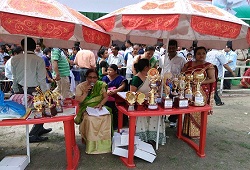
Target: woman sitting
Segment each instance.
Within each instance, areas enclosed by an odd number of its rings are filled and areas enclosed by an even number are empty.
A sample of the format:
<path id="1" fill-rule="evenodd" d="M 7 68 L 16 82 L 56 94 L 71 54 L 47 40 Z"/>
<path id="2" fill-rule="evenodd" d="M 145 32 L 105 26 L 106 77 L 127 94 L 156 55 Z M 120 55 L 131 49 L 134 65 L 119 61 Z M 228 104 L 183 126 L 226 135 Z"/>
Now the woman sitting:
<path id="1" fill-rule="evenodd" d="M 142 141 L 149 142 L 156 142 L 157 136 L 158 116 L 147 116 L 142 117 L 137 117 L 136 124 L 136 135 L 139 136 Z M 149 60 L 147 59 L 140 59 L 137 64 L 133 66 L 139 71 L 132 79 L 130 87 L 130 91 L 135 92 L 143 92 L 147 97 L 150 90 L 149 81 L 146 77 L 148 72 L 150 68 Z M 164 144 L 166 143 L 165 126 L 163 119 L 161 119 L 160 123 L 160 127 L 159 144 L 165 145 Z"/>
<path id="2" fill-rule="evenodd" d="M 103 77 L 108 74 L 107 70 L 109 65 L 108 64 L 106 60 L 108 57 L 109 56 L 108 51 L 106 48 L 103 48 L 98 51 L 98 56 L 102 58 L 98 61 L 98 65 L 97 68 L 99 76 L 99 80 L 102 80 Z"/>
<path id="3" fill-rule="evenodd" d="M 115 105 L 115 100 L 114 95 L 118 93 L 116 92 L 121 92 L 127 90 L 126 88 L 127 86 L 127 80 L 122 76 L 118 74 L 118 66 L 114 64 L 113 64 L 108 67 L 108 75 L 103 77 L 102 80 L 107 83 L 108 87 L 108 89 L 107 93 L 109 97 L 109 98 L 105 105 L 111 108 L 112 108 L 113 120 L 113 127 L 115 130 L 118 126 L 118 111 Z M 128 119 L 126 115 L 125 115 L 123 119 L 124 120 L 123 124 L 125 125 L 126 124 Z"/>
<path id="4" fill-rule="evenodd" d="M 98 80 L 98 72 L 93 69 L 88 69 L 86 73 L 86 81 L 81 83 L 77 85 L 76 90 L 75 99 L 80 102 L 79 111 L 75 119 L 75 123 L 80 125 L 79 129 L 81 136 L 83 140 L 86 144 L 86 153 L 91 154 L 95 154 L 111 152 L 111 115 L 109 114 L 101 116 L 90 116 L 86 111 L 87 106 L 101 109 L 108 99 L 107 90 L 107 84 L 104 82 Z"/>
<path id="5" fill-rule="evenodd" d="M 182 69 L 182 73 L 183 72 L 187 73 L 185 74 L 203 73 L 205 78 L 205 80 L 201 82 L 201 92 L 203 95 L 204 99 L 204 103 L 212 106 L 214 99 L 214 93 L 217 85 L 216 81 L 217 73 L 213 64 L 210 63 L 205 61 L 206 57 L 206 48 L 204 47 L 196 47 L 194 51 L 194 55 L 195 61 L 190 61 L 186 63 Z M 196 112 L 198 113 L 187 114 L 184 116 L 183 131 L 184 134 L 192 138 L 196 138 L 200 136 L 200 132 L 201 114 L 200 112 Z M 195 91 L 195 87 L 193 87 L 193 92 Z"/>

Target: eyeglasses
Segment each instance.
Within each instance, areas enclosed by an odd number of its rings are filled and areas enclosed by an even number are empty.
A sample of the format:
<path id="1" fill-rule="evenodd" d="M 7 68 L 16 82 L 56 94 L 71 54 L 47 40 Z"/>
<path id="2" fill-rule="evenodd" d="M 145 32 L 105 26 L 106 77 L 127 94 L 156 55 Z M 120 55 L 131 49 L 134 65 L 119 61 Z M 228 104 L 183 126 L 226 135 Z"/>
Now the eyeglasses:
<path id="1" fill-rule="evenodd" d="M 88 79 L 97 79 L 98 77 L 87 76 Z"/>

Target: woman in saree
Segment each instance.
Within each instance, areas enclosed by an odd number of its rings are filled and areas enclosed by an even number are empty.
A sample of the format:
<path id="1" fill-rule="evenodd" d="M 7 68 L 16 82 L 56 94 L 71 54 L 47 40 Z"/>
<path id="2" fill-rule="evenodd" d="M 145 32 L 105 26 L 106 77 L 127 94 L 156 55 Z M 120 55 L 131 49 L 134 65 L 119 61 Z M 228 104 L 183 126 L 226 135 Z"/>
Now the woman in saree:
<path id="1" fill-rule="evenodd" d="M 138 63 L 139 60 L 144 58 L 149 60 L 150 66 L 150 68 L 157 68 L 158 66 L 158 60 L 153 56 L 155 52 L 155 47 L 151 46 L 147 46 L 145 49 L 145 50 L 144 54 L 135 56 L 133 65 L 132 66 L 132 71 L 133 75 L 136 75 L 137 74 L 139 70 L 137 70 L 134 66 L 134 64 Z"/>
<path id="2" fill-rule="evenodd" d="M 137 116 L 136 125 L 136 135 L 139 136 L 142 141 L 148 142 L 154 145 L 157 139 L 157 138 L 158 116 L 148 116 L 140 117 L 142 116 L 138 117 Z M 134 76 L 133 76 L 130 87 L 130 91 L 135 92 L 141 92 L 148 96 L 150 90 L 149 81 L 147 77 L 146 78 L 148 70 L 149 72 L 150 67 L 149 60 L 144 58 L 145 59 L 140 59 L 137 64 L 134 65 L 135 67 L 139 72 Z M 159 144 L 163 145 L 166 143 L 165 126 L 163 119 L 161 119 L 160 124 Z"/>
<path id="3" fill-rule="evenodd" d="M 190 61 L 186 63 L 182 69 L 182 70 L 185 74 L 202 73 L 203 73 L 205 78 L 201 83 L 201 92 L 203 95 L 204 99 L 204 103 L 212 106 L 213 105 L 214 97 L 214 93 L 216 89 L 217 84 L 216 81 L 217 74 L 216 67 L 214 67 L 214 65 L 210 63 L 205 61 L 206 57 L 206 48 L 204 47 L 199 47 L 195 48 L 194 53 L 195 61 Z M 201 112 L 196 112 L 198 113 L 187 114 L 184 116 L 183 129 L 183 133 L 191 138 L 199 138 L 200 134 Z M 193 91 L 194 93 L 196 84 L 193 84 Z M 211 115 L 212 111 L 210 111 Z"/>
<path id="4" fill-rule="evenodd" d="M 79 131 L 81 135 L 83 143 L 87 144 L 86 145 L 86 154 L 95 154 L 106 153 L 111 152 L 111 114 L 99 116 L 90 116 L 86 111 L 87 106 L 102 109 L 102 108 L 108 99 L 107 88 L 106 82 L 98 81 L 98 74 L 96 70 L 92 69 L 88 69 L 86 73 L 86 81 L 81 83 L 78 86 L 77 84 L 75 98 L 79 103 L 80 101 L 79 107 L 79 111 L 75 119 L 75 124 L 80 124 Z M 107 108 L 110 112 L 111 113 L 111 109 Z"/>
<path id="5" fill-rule="evenodd" d="M 113 120 L 113 128 L 116 129 L 117 129 L 118 125 L 118 111 L 115 105 L 115 100 L 114 95 L 118 93 L 116 92 L 121 92 L 127 90 L 126 88 L 128 83 L 127 84 L 127 80 L 122 76 L 118 74 L 118 66 L 114 64 L 113 64 L 109 66 L 107 71 L 108 73 L 108 75 L 103 77 L 102 79 L 108 86 L 108 88 L 107 93 L 109 97 L 108 100 L 105 105 L 111 108 L 112 108 Z M 128 118 L 125 114 L 123 120 L 124 120 L 123 124 L 126 125 Z"/>

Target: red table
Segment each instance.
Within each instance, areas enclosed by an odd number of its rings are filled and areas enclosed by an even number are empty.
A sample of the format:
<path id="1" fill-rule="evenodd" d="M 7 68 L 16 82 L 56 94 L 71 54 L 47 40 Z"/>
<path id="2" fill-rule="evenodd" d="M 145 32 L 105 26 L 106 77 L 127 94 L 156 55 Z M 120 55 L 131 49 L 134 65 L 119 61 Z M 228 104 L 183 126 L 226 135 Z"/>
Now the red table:
<path id="1" fill-rule="evenodd" d="M 134 111 L 127 111 L 127 110 L 124 105 L 116 101 L 118 112 L 118 130 L 122 128 L 123 116 L 123 114 L 129 116 L 129 139 L 128 154 L 128 158 L 120 157 L 120 158 L 124 163 L 127 167 L 135 167 L 134 160 L 134 140 L 136 125 L 136 117 L 141 116 L 150 116 L 171 115 L 178 115 L 177 138 L 181 139 L 187 143 L 197 152 L 198 156 L 203 157 L 205 157 L 205 147 L 206 139 L 207 119 L 208 111 L 212 110 L 211 106 L 207 105 L 203 107 L 199 107 L 189 106 L 188 108 L 182 109 L 175 109 L 177 108 L 169 109 L 164 109 L 160 107 L 156 110 Z M 201 122 L 200 135 L 200 139 L 199 144 L 196 144 L 195 142 L 188 138 L 182 135 L 182 115 L 188 113 L 193 113 L 196 112 L 201 112 Z"/>
<path id="2" fill-rule="evenodd" d="M 77 167 L 80 156 L 79 148 L 78 147 L 76 143 L 75 136 L 75 130 L 74 121 L 75 113 L 74 115 L 64 116 L 59 116 L 48 118 L 32 119 L 24 120 L 26 119 L 14 120 L 4 120 L 0 121 L 0 126 L 9 126 L 22 125 L 37 124 L 46 123 L 59 122 L 63 122 L 64 126 L 65 143 L 66 149 L 67 169 L 68 170 L 75 170 Z"/>

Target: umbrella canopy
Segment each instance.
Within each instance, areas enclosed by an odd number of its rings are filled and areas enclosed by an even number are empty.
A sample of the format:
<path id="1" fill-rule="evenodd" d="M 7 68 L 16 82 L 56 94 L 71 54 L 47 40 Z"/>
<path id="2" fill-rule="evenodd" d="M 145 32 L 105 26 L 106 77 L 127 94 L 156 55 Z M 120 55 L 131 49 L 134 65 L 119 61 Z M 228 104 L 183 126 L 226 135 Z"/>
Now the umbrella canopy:
<path id="1" fill-rule="evenodd" d="M 68 48 L 73 46 L 75 41 L 81 42 L 81 47 L 92 49 L 97 49 L 101 46 L 109 46 L 110 42 L 110 36 L 98 25 L 80 13 L 68 7 L 53 0 L 0 0 L 0 39 L 7 42 L 16 43 L 20 43 L 20 40 L 24 38 L 24 36 L 29 36 L 37 39 L 42 38 L 44 39 L 44 43 L 46 46 L 57 47 L 63 47 Z"/>
<path id="2" fill-rule="evenodd" d="M 226 44 L 225 42 L 230 40 L 234 42 L 233 47 L 244 48 L 249 46 L 250 42 L 250 34 L 249 25 L 226 11 L 210 4 L 196 2 L 185 0 L 148 0 L 119 9 L 96 20 L 96 22 L 112 35 L 112 39 L 125 40 L 129 38 L 132 42 L 155 45 L 158 39 L 163 39 L 163 41 L 167 41 L 170 39 L 177 39 L 179 45 L 185 47 L 191 46 L 193 41 L 198 41 L 199 46 L 204 46 L 208 48 L 223 48 Z"/>

